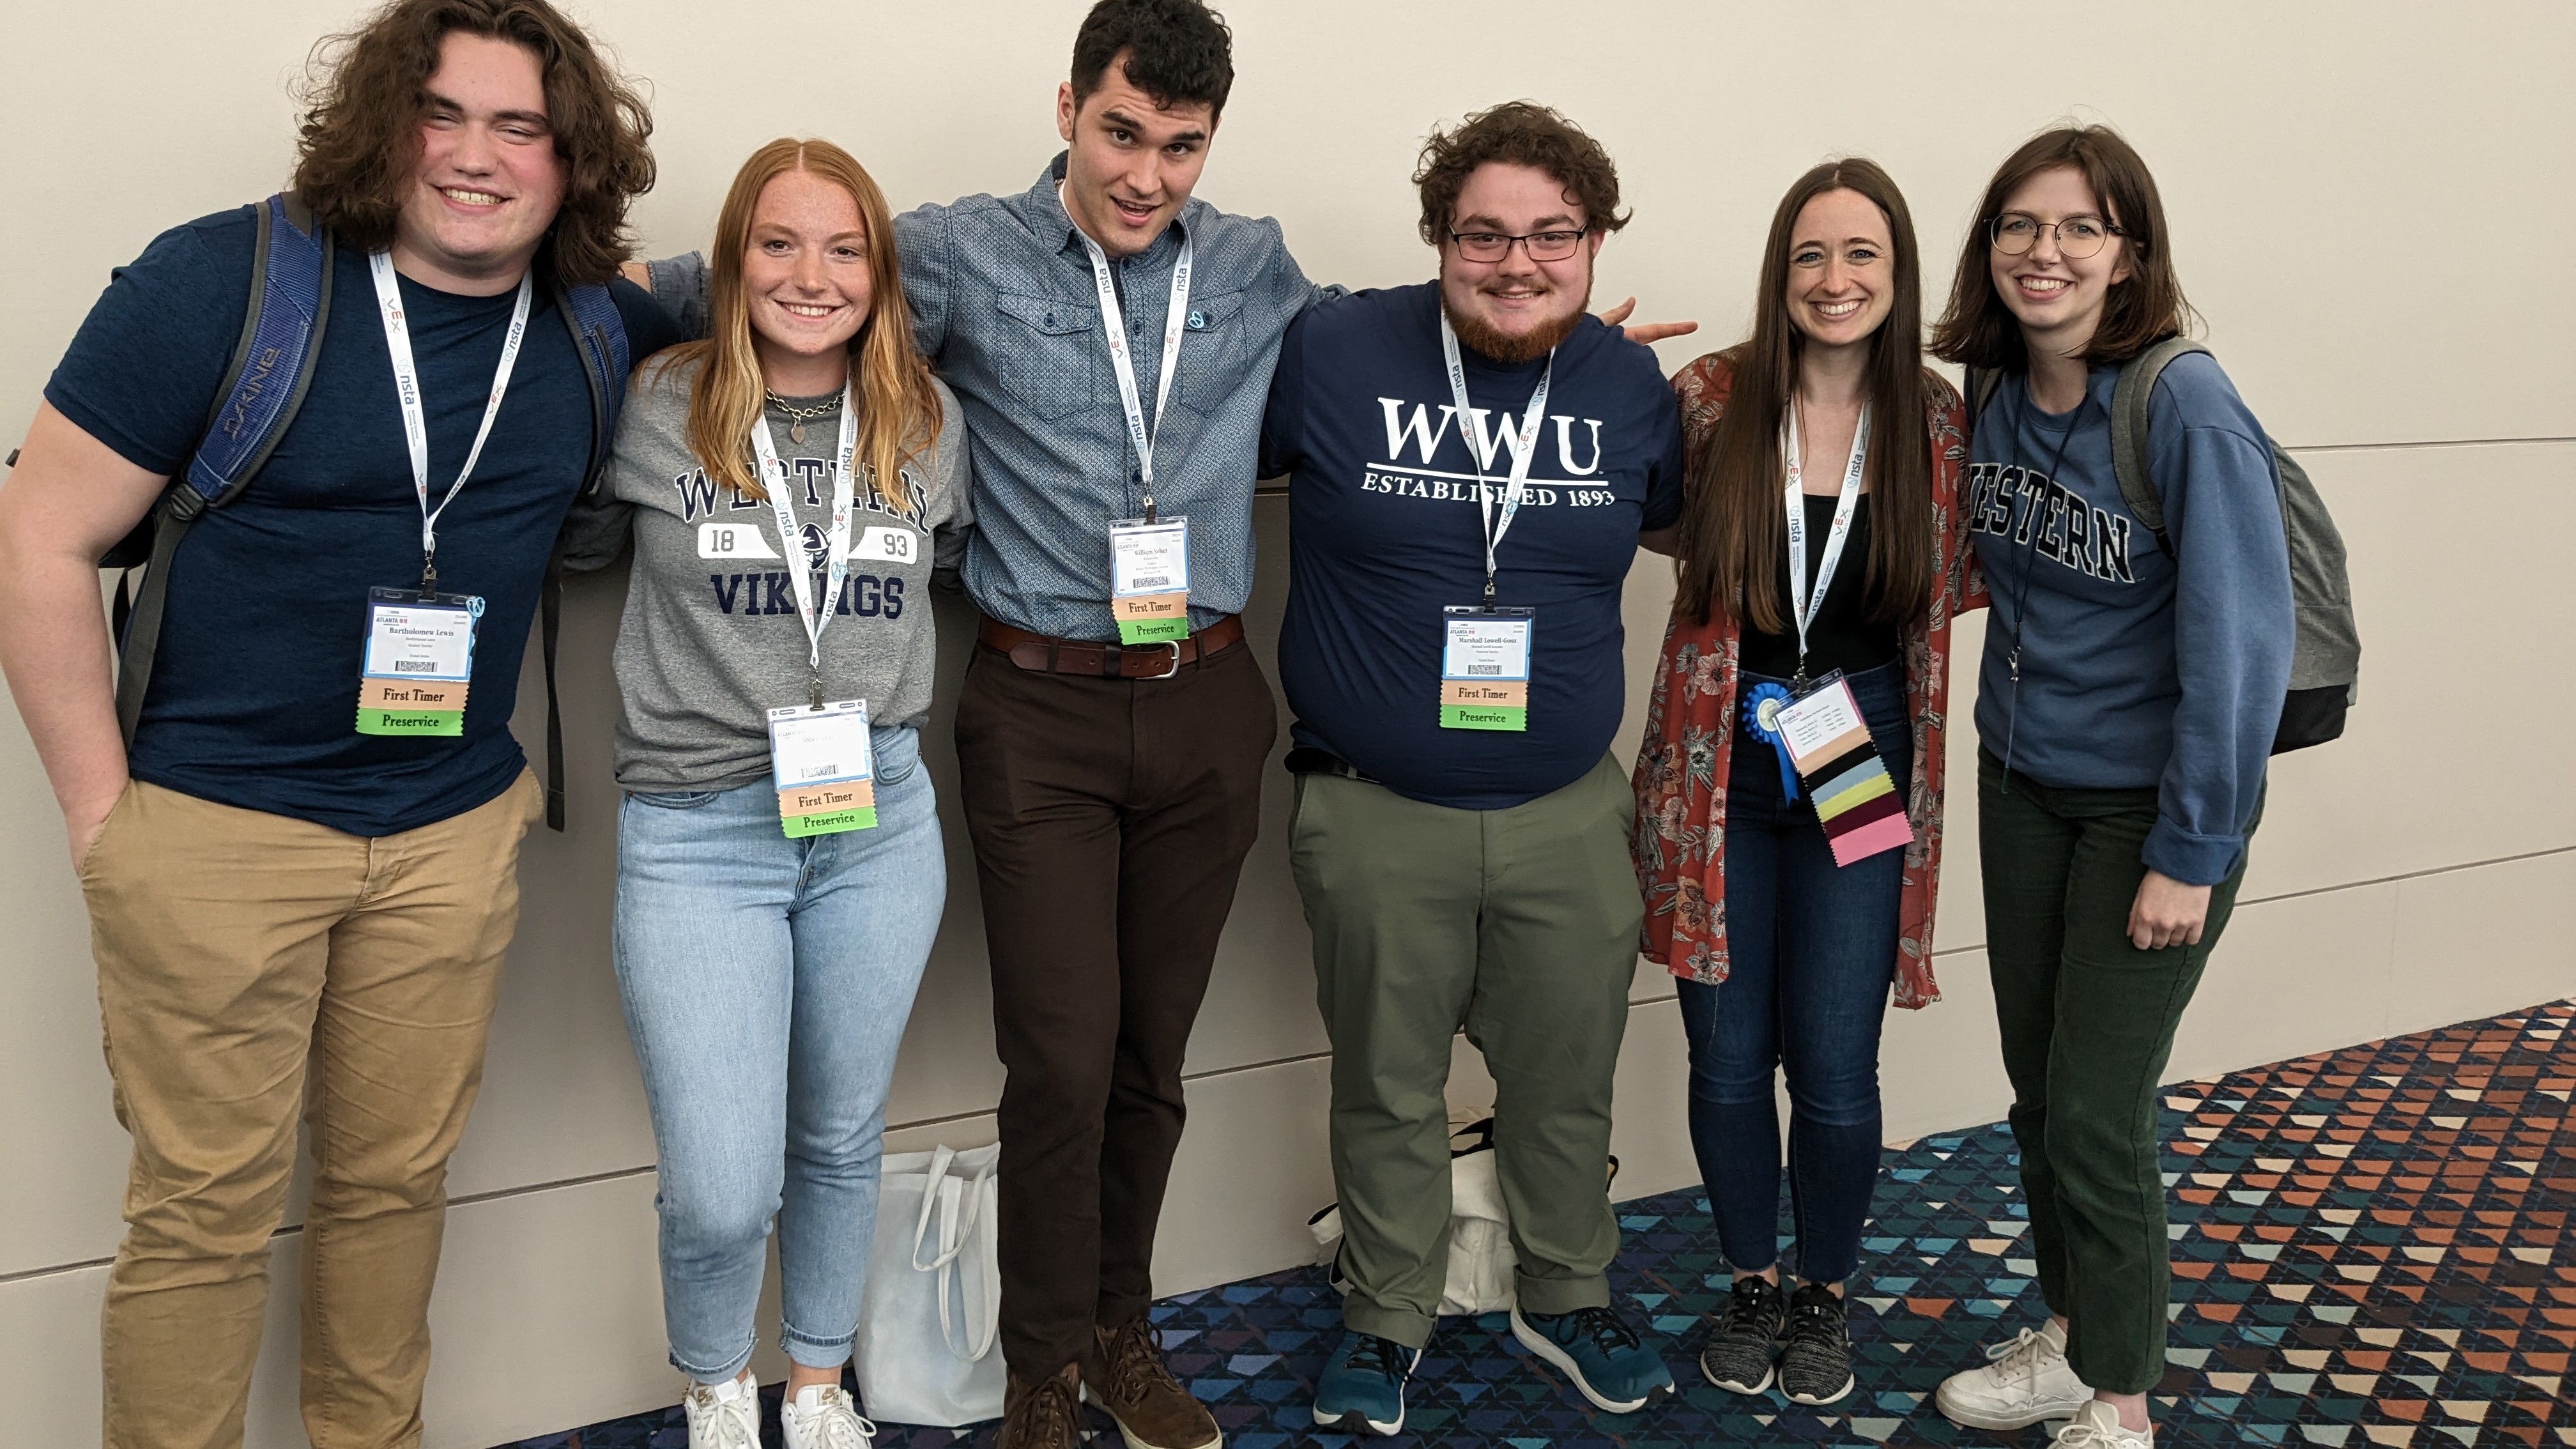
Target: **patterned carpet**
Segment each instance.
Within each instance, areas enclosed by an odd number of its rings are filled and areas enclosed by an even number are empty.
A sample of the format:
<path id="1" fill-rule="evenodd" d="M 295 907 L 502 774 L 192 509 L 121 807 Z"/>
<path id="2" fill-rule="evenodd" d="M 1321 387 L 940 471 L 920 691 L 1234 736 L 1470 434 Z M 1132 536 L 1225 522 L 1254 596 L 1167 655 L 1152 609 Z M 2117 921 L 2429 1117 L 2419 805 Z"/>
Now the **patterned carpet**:
<path id="1" fill-rule="evenodd" d="M 2576 1001 L 2170 1088 L 2163 1120 L 2177 1275 L 2169 1372 L 2155 1396 L 2161 1445 L 2576 1446 L 2576 1236 L 2568 1220 L 2576 1205 Z M 1727 1280 L 1704 1197 L 1682 1192 L 1625 1204 L 1616 1290 L 1668 1343 L 1682 1397 L 1634 1417 L 1598 1415 L 1512 1339 L 1500 1316 L 1445 1324 L 1419 1365 L 1405 1440 L 1437 1449 L 1798 1443 L 1895 1446 L 2047 1442 L 2042 1428 L 2004 1436 L 1953 1427 L 1927 1401 L 1938 1381 L 2040 1314 L 2009 1134 L 1999 1125 L 1892 1149 L 1852 1295 L 1859 1389 L 1830 1413 L 1725 1394 L 1701 1381 L 1694 1364 L 1701 1318 L 1721 1300 Z M 1233 1449 L 1345 1442 L 1310 1426 L 1311 1382 L 1339 1327 L 1338 1302 L 1315 1268 L 1181 1296 L 1154 1309 L 1173 1367 L 1214 1410 Z M 677 1408 L 515 1445 L 515 1449 L 686 1449 Z M 991 1435 L 886 1426 L 878 1445 L 922 1449 Z"/>

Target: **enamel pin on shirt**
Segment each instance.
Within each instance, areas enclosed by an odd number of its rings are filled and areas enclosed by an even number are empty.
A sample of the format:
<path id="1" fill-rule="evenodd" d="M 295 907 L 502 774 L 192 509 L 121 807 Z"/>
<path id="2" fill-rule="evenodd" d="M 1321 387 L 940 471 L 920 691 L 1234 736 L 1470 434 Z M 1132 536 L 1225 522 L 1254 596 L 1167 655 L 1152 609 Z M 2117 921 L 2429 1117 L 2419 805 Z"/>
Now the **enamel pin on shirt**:
<path id="1" fill-rule="evenodd" d="M 765 417 L 754 420 L 749 438 L 770 503 L 800 619 L 809 642 L 809 689 L 806 705 L 772 708 L 767 715 L 782 828 L 789 839 L 870 828 L 876 824 L 873 793 L 873 757 L 865 700 L 825 701 L 822 686 L 819 643 L 832 621 L 848 577 L 855 496 L 856 409 L 847 382 L 831 475 L 830 522 L 825 534 L 825 590 L 818 601 L 813 591 L 812 565 L 791 501 L 792 486 Z"/>
<path id="2" fill-rule="evenodd" d="M 1439 726 L 1443 728 L 1526 732 L 1534 626 L 1533 609 L 1496 607 L 1496 556 L 1527 493 L 1529 473 L 1552 382 L 1553 348 L 1516 433 L 1507 426 L 1497 435 L 1512 452 L 1498 523 L 1494 516 L 1492 482 L 1485 476 L 1488 460 L 1479 450 L 1480 429 L 1471 406 L 1458 339 L 1444 309 L 1439 318 L 1441 342 L 1459 430 L 1476 470 L 1485 568 L 1484 599 L 1478 606 L 1445 606 Z"/>
<path id="3" fill-rule="evenodd" d="M 461 737 L 476 625 L 485 609 L 482 598 L 437 592 L 436 523 L 466 483 L 493 428 L 523 342 L 533 298 L 533 275 L 522 277 L 486 407 L 462 468 L 435 508 L 431 507 L 425 409 L 395 269 L 388 253 L 377 252 L 369 260 L 393 373 L 421 520 L 422 575 L 418 589 L 378 587 L 369 590 L 355 731 L 367 735 Z"/>
<path id="4" fill-rule="evenodd" d="M 1110 531 L 1112 562 L 1111 608 L 1123 645 L 1177 643 L 1188 636 L 1187 608 L 1188 570 L 1186 517 L 1159 517 L 1155 497 L 1154 449 L 1175 375 L 1182 334 L 1187 328 L 1194 245 L 1184 232 L 1174 266 L 1163 335 L 1152 428 L 1148 429 L 1114 276 L 1104 249 L 1076 226 L 1092 265 L 1105 336 L 1119 391 L 1130 442 L 1137 455 L 1143 513 L 1141 518 L 1113 521 Z"/>

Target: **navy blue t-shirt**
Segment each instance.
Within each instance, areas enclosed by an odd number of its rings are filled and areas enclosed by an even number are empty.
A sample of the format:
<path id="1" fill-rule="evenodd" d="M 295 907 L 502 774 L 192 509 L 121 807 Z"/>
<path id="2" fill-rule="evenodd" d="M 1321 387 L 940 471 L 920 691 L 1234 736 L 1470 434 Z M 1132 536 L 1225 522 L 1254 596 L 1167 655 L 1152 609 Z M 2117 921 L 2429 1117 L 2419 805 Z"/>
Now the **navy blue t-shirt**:
<path id="1" fill-rule="evenodd" d="M 421 578 L 420 516 L 387 347 L 365 255 L 340 249 L 325 340 L 301 408 L 267 465 L 234 501 L 201 517 L 173 559 L 159 650 L 128 764 L 134 778 L 217 803 L 285 815 L 366 837 L 394 833 L 454 816 L 499 796 L 525 765 L 509 726 L 527 634 L 557 531 L 588 465 L 593 423 L 588 381 L 566 326 L 540 286 L 506 397 L 475 470 L 438 524 L 439 590 L 484 598 L 462 738 L 376 737 L 354 731 L 369 588 L 416 588 Z M 246 207 L 168 230 L 114 277 L 46 386 L 45 399 L 77 426 L 137 466 L 165 475 L 184 466 L 205 426 L 249 304 L 255 221 Z M 487 399 L 516 297 L 448 295 L 405 279 L 399 282 L 424 397 L 433 506 L 462 466 Z M 678 339 L 669 321 L 644 291 L 614 283 L 634 357 Z"/>
<path id="2" fill-rule="evenodd" d="M 1437 283 L 1321 300 L 1302 314 L 1285 337 L 1265 420 L 1262 474 L 1292 476 L 1290 593 L 1278 658 L 1297 743 L 1325 749 L 1407 798 L 1469 810 L 1509 808 L 1566 786 L 1597 765 L 1617 730 L 1625 700 L 1621 591 L 1642 530 L 1672 524 L 1681 508 L 1682 448 L 1677 405 L 1651 351 L 1586 316 L 1559 347 L 1526 497 L 1497 553 L 1497 605 L 1535 609 L 1527 733 L 1439 727 L 1443 607 L 1481 604 L 1485 569 L 1475 461 L 1455 414 L 1439 339 Z M 1544 364 L 1501 365 L 1462 347 L 1471 405 L 1493 450 L 1488 478 L 1506 479 L 1512 454 L 1499 435 L 1519 425 Z"/>

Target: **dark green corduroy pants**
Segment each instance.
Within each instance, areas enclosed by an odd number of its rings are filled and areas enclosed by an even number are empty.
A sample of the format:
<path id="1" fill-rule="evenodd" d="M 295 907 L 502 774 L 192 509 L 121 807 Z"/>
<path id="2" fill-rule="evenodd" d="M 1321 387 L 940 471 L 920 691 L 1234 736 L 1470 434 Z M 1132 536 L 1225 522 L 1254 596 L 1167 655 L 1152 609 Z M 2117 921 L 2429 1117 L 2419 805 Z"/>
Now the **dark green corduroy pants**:
<path id="1" fill-rule="evenodd" d="M 2169 1237 L 2156 1131 L 2159 1084 L 2178 1023 L 2232 910 L 2245 862 L 2213 889 L 2201 943 L 2141 952 L 2127 938 L 2128 917 L 2145 870 L 2140 851 L 2157 818 L 2158 791 L 2060 789 L 2004 774 L 1997 760 L 1981 751 L 1979 772 L 1980 850 L 1990 965 L 2004 1060 L 2016 1098 L 2011 1112 L 2042 1295 L 2051 1311 L 2068 1318 L 2070 1367 L 2092 1389 L 2118 1393 L 2148 1392 L 2163 1376 L 2170 1290 Z"/>

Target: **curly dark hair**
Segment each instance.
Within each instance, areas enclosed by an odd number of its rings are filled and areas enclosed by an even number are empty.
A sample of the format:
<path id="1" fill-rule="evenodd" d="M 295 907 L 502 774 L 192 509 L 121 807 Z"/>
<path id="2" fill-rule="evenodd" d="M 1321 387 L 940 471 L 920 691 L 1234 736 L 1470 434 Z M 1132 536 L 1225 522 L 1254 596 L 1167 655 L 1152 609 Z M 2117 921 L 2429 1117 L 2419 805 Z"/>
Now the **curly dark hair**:
<path id="1" fill-rule="evenodd" d="M 1422 201 L 1421 238 L 1436 246 L 1444 240 L 1459 193 L 1476 169 L 1489 161 L 1533 166 L 1557 180 L 1582 208 L 1589 229 L 1606 234 L 1624 228 L 1631 216 L 1619 210 L 1620 192 L 1616 166 L 1601 144 L 1556 110 L 1525 99 L 1504 103 L 1471 115 L 1453 130 L 1435 129 L 1425 142 L 1414 177 Z"/>
<path id="2" fill-rule="evenodd" d="M 1177 103 L 1206 103 L 1214 115 L 1221 115 L 1233 78 L 1230 29 L 1219 15 L 1198 0 L 1098 0 L 1082 23 L 1075 40 L 1070 77 L 1076 107 L 1099 89 L 1107 69 L 1123 50 L 1127 56 L 1123 69 L 1127 81 L 1165 108 Z"/>
<path id="3" fill-rule="evenodd" d="M 584 31 L 544 0 L 393 0 L 354 31 L 324 39 L 313 51 L 292 187 L 347 244 L 371 251 L 390 245 L 417 166 L 427 83 L 438 67 L 442 42 L 452 31 L 506 41 L 529 50 L 540 62 L 555 153 L 566 162 L 566 189 L 546 247 L 562 284 L 606 283 L 633 250 L 625 222 L 630 202 L 655 183 L 648 108 L 633 83 L 613 69 Z"/>

